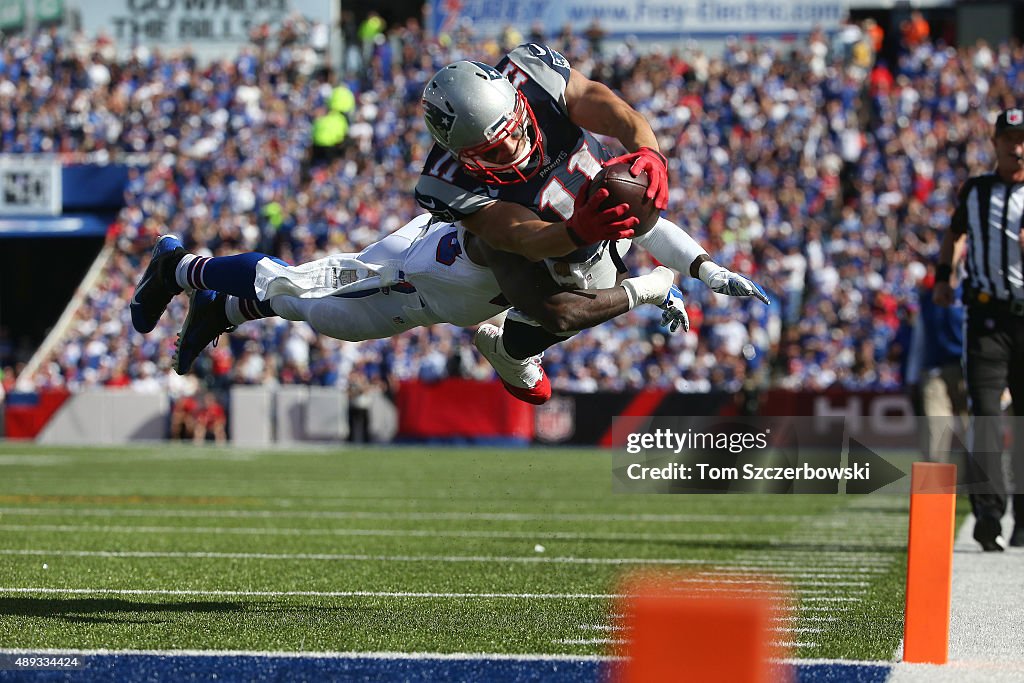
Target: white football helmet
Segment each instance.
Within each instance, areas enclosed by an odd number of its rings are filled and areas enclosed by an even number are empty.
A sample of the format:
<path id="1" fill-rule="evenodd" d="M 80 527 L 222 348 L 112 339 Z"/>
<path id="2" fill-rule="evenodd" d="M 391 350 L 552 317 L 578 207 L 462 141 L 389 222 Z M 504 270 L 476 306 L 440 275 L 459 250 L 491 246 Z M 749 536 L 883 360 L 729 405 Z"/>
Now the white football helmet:
<path id="1" fill-rule="evenodd" d="M 526 181 L 540 170 L 543 153 L 541 134 L 535 115 L 522 93 L 494 67 L 475 61 L 458 61 L 443 68 L 428 81 L 421 98 L 426 124 L 435 141 L 454 155 L 466 171 L 488 183 L 502 185 Z"/>

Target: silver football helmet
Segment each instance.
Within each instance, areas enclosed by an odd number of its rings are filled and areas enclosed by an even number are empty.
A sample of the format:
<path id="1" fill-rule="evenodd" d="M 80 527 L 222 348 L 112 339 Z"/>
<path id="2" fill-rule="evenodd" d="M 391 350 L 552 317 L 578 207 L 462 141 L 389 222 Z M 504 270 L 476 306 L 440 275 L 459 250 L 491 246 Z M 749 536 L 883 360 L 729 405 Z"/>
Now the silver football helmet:
<path id="1" fill-rule="evenodd" d="M 526 181 L 539 171 L 543 154 L 541 134 L 535 115 L 522 93 L 494 67 L 475 61 L 458 61 L 443 68 L 428 81 L 421 98 L 426 124 L 435 141 L 454 155 L 466 171 L 491 184 L 510 184 Z"/>

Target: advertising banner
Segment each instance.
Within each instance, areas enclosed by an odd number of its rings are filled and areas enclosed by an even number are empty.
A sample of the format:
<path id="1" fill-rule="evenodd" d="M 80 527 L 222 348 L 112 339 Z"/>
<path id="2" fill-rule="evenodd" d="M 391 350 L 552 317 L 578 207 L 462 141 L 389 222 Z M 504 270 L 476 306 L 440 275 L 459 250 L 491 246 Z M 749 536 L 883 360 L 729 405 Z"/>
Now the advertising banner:
<path id="1" fill-rule="evenodd" d="M 102 32 L 114 39 L 120 48 L 127 48 L 137 44 L 166 51 L 189 46 L 202 58 L 225 57 L 236 54 L 241 46 L 249 43 L 250 30 L 265 23 L 278 28 L 290 15 L 299 14 L 310 20 L 330 24 L 331 3 L 323 0 L 78 0 L 83 30 L 90 37 Z"/>
<path id="2" fill-rule="evenodd" d="M 485 382 L 462 379 L 448 379 L 437 382 L 406 381 L 401 383 L 396 398 L 399 417 L 398 440 L 461 441 L 477 443 L 528 443 L 533 437 L 533 406 L 513 398 L 498 381 Z"/>
<path id="3" fill-rule="evenodd" d="M 608 36 L 618 39 L 629 35 L 654 39 L 721 38 L 731 35 L 766 37 L 805 34 L 818 27 L 828 30 L 838 27 L 847 9 L 847 0 L 663 0 L 432 0 L 431 28 L 438 33 L 450 32 L 462 22 L 470 22 L 478 35 L 495 36 L 510 25 L 524 32 L 538 22 L 549 33 L 556 33 L 564 26 L 571 26 L 579 34 L 596 21 Z"/>
<path id="4" fill-rule="evenodd" d="M 61 164 L 55 157 L 47 156 L 5 154 L 0 156 L 0 216 L 27 215 L 60 215 L 62 211 L 62 179 Z"/>

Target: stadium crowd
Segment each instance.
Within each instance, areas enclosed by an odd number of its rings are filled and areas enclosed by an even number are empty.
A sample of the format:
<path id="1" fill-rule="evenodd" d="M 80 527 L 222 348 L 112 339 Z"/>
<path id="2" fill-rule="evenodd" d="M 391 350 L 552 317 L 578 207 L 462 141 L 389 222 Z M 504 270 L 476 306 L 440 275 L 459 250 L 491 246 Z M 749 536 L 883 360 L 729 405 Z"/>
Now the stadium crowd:
<path id="1" fill-rule="evenodd" d="M 549 350 L 544 361 L 555 388 L 582 392 L 658 386 L 685 392 L 763 387 L 888 389 L 899 387 L 920 284 L 933 260 L 957 189 L 967 174 L 991 167 L 990 119 L 1024 88 L 1024 49 L 1017 45 L 950 47 L 926 37 L 905 40 L 894 65 L 877 58 L 875 27 L 848 25 L 832 36 L 817 32 L 793 42 L 755 43 L 730 40 L 719 57 L 690 46 L 667 50 L 656 45 L 610 44 L 597 26 L 546 33 L 539 27 L 482 37 L 465 24 L 434 40 L 413 19 L 399 27 L 352 26 L 342 74 L 327 70 L 307 41 L 315 32 L 297 22 L 286 35 L 262 35 L 234 60 L 199 66 L 190 55 L 137 48 L 123 59 L 110 39 L 51 33 L 4 38 L 0 58 L 0 146 L 5 153 L 54 152 L 71 162 L 121 161 L 133 164 L 124 207 L 109 233 L 110 259 L 61 343 L 28 382 L 37 387 L 119 385 L 183 396 L 236 383 L 316 383 L 367 391 L 404 378 L 489 377 L 490 369 L 471 347 L 471 332 L 442 324 L 393 339 L 355 344 L 315 336 L 307 327 L 277 320 L 246 324 L 201 358 L 193 377 L 178 378 L 170 369 L 177 327 L 184 318 L 186 297 L 177 297 L 163 323 L 146 337 L 132 331 L 127 306 L 136 280 L 158 233 L 177 232 L 193 252 L 216 255 L 259 249 L 296 263 L 334 252 L 357 251 L 419 214 L 412 193 L 429 141 L 418 102 L 425 80 L 445 63 L 466 57 L 495 63 L 506 50 L 525 40 L 551 44 L 584 74 L 609 84 L 649 118 L 670 161 L 671 197 L 667 214 L 703 244 L 719 263 L 761 281 L 774 300 L 770 307 L 720 296 L 684 277 L 693 332 L 669 336 L 658 327 L 659 310 L 642 308 Z M 312 120 L 326 112 L 336 85 L 355 94 L 346 138 L 334 158 L 308 169 Z M 649 268 L 649 256 L 633 250 L 631 267 Z"/>

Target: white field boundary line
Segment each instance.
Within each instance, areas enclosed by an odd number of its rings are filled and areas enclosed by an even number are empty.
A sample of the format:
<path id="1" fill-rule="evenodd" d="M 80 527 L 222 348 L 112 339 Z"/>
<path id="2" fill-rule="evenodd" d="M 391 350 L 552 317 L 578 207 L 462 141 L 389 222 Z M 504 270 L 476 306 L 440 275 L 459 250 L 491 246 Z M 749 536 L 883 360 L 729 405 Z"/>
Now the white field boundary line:
<path id="1" fill-rule="evenodd" d="M 580 564 L 609 565 L 671 565 L 680 564 L 679 560 L 672 558 L 600 558 L 533 556 L 479 556 L 330 554 L 306 553 L 283 554 L 279 553 L 259 553 L 190 551 L 101 551 L 54 549 L 0 549 L 0 556 L 35 556 L 60 558 L 69 557 L 90 557 L 120 559 L 144 559 L 159 558 L 182 559 L 224 559 L 298 561 L 345 561 L 474 563 Z M 870 582 L 858 581 L 811 581 L 798 582 L 805 586 L 844 587 L 867 587 Z M 755 580 L 739 577 L 730 579 L 717 579 L 715 583 L 745 585 L 757 585 Z M 680 577 L 681 582 L 706 582 L 707 577 Z"/>
<path id="2" fill-rule="evenodd" d="M 20 655 L 24 654 L 100 656 L 210 657 L 243 657 L 266 658 L 324 659 L 434 660 L 476 661 L 495 660 L 522 661 L 555 661 L 574 662 L 581 661 L 604 662 L 621 661 L 621 657 L 602 655 L 521 654 L 493 653 L 371 652 L 346 651 L 342 652 L 247 651 L 243 650 L 123 650 L 101 649 L 45 649 L 0 648 L 0 654 Z M 794 666 L 809 665 L 866 666 L 891 668 L 895 662 L 868 660 L 825 659 L 821 658 L 807 659 L 786 658 L 777 661 Z"/>
<path id="3" fill-rule="evenodd" d="M 622 658 L 599 655 L 588 655 L 477 653 L 385 652 L 313 652 L 222 650 L 170 650 L 42 649 L 0 648 L 0 654 L 17 655 L 37 654 L 41 655 L 120 656 L 181 657 L 241 657 L 307 659 L 356 659 L 481 661 L 492 660 L 515 661 L 596 662 L 615 661 Z"/>
<path id="4" fill-rule="evenodd" d="M 429 512 L 383 512 L 360 510 L 269 510 L 213 509 L 187 510 L 168 508 L 105 508 L 93 507 L 81 509 L 46 507 L 7 507 L 0 507 L 0 514 L 119 517 L 124 516 L 159 517 L 207 517 L 349 519 L 431 520 L 444 521 L 547 521 L 661 523 L 715 522 L 748 524 L 754 522 L 806 522 L 809 516 L 797 515 L 762 515 L 664 514 L 546 513 L 463 512 L 457 511 Z"/>

